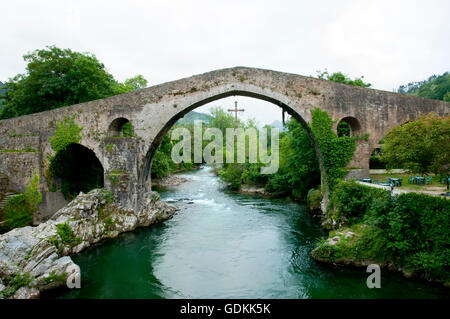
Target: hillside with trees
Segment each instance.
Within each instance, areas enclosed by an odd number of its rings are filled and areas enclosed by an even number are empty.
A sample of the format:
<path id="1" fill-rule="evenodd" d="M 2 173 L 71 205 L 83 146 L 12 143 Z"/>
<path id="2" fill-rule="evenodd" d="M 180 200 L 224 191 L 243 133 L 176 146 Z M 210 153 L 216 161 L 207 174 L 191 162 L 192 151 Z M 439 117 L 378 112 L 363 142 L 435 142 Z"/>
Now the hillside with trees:
<path id="1" fill-rule="evenodd" d="M 450 75 L 447 71 L 441 75 L 434 75 L 430 76 L 427 80 L 416 82 L 411 82 L 405 85 L 401 85 L 398 90 L 398 93 L 416 96 L 431 99 L 442 100 L 450 102 Z"/>

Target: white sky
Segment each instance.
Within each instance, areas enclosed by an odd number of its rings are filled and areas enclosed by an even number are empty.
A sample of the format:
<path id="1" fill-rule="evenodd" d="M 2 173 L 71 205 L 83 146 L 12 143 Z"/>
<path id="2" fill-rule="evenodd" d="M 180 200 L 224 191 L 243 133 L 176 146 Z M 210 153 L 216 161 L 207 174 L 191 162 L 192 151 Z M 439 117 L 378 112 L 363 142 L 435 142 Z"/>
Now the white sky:
<path id="1" fill-rule="evenodd" d="M 431 74 L 440 74 L 450 70 L 450 0 L 370 1 L 281 1 L 210 0 L 206 1 L 95 1 L 30 1 L 16 0 L 0 2 L 0 82 L 25 70 L 22 54 L 49 45 L 94 53 L 119 82 L 138 74 L 144 75 L 152 85 L 218 69 L 236 66 L 246 66 L 316 76 L 316 70 L 342 71 L 353 78 L 363 75 L 373 88 L 391 91 L 399 85 L 428 78 Z M 213 104 L 231 108 L 237 98 L 240 106 L 249 107 L 244 117 L 252 116 L 261 122 L 271 122 L 282 114 L 276 109 L 260 108 L 265 102 L 238 97 L 217 101 Z"/>

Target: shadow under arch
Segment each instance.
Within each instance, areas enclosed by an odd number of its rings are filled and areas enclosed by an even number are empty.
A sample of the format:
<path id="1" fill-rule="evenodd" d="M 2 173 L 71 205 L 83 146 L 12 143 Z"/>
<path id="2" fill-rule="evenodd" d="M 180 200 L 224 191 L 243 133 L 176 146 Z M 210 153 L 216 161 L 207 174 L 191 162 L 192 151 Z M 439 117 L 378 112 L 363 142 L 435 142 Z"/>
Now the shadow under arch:
<path id="1" fill-rule="evenodd" d="M 352 137 L 360 134 L 362 130 L 362 127 L 359 120 L 355 117 L 351 116 L 347 116 L 339 120 L 337 127 L 339 128 L 340 123 L 344 123 L 349 126 L 350 132 L 349 136 L 353 136 Z M 338 136 L 342 136 L 342 133 L 341 135 L 339 131 L 337 128 L 337 132 Z"/>
<path id="2" fill-rule="evenodd" d="M 118 117 L 120 118 L 116 118 L 109 124 L 108 129 L 108 136 L 110 137 L 114 137 L 132 135 L 132 131 L 133 127 L 129 119 L 128 119 L 124 117 Z M 123 130 L 125 129 L 131 130 L 131 132 L 127 132 Z"/>
<path id="3" fill-rule="evenodd" d="M 86 193 L 95 188 L 104 188 L 104 169 L 102 163 L 93 150 L 79 143 L 71 143 L 63 150 L 58 151 L 52 159 L 50 163 L 50 168 L 53 178 L 55 178 L 58 184 L 60 184 L 61 190 L 67 200 L 76 196 L 81 191 Z"/>
<path id="4" fill-rule="evenodd" d="M 232 96 L 244 96 L 266 101 L 274 104 L 280 107 L 297 120 L 306 132 L 315 150 L 318 159 L 321 176 L 321 188 L 325 204 L 328 199 L 328 191 L 327 176 L 325 170 L 321 153 L 317 142 L 308 124 L 299 113 L 287 104 L 276 98 L 266 95 L 249 91 L 232 89 L 232 90 L 214 95 L 200 100 L 181 110 L 174 116 L 167 121 L 152 142 L 145 156 L 144 161 L 140 170 L 138 173 L 138 181 L 140 186 L 144 188 L 144 192 L 151 190 L 150 175 L 151 177 L 151 168 L 154 155 L 163 138 L 174 124 L 181 118 L 191 111 L 201 106 L 217 100 Z"/>

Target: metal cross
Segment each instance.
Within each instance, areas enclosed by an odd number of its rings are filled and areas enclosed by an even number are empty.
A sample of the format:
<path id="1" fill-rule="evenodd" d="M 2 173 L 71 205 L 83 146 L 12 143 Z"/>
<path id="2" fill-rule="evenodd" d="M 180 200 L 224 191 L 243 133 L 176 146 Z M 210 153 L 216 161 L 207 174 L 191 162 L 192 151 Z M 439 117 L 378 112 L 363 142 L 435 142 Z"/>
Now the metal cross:
<path id="1" fill-rule="evenodd" d="M 237 116 L 238 112 L 244 112 L 244 109 L 238 109 L 237 107 L 237 103 L 239 102 L 235 101 L 235 108 L 233 109 L 228 109 L 229 112 L 234 112 L 235 114 L 235 122 L 237 122 L 238 121 Z"/>

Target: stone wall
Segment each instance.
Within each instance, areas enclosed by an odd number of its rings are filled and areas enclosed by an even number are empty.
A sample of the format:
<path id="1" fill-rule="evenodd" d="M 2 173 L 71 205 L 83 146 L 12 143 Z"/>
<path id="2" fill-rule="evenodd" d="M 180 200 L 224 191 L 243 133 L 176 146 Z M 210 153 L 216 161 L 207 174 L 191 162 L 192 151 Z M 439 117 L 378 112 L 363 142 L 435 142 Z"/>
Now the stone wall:
<path id="1" fill-rule="evenodd" d="M 40 149 L 40 137 L 35 135 L 17 135 L 12 132 L 6 136 L 0 136 L 0 174 L 3 174 L 7 176 L 9 180 L 11 188 L 17 192 L 23 192 L 26 186 L 29 182 L 35 170 L 40 174 L 40 158 L 41 154 Z"/>

